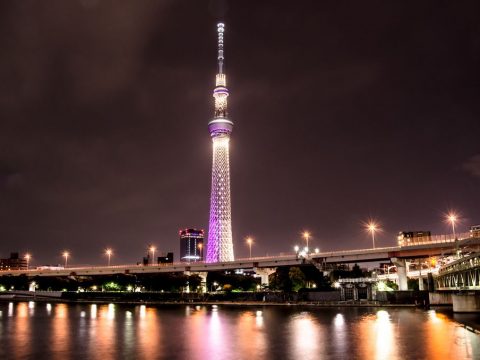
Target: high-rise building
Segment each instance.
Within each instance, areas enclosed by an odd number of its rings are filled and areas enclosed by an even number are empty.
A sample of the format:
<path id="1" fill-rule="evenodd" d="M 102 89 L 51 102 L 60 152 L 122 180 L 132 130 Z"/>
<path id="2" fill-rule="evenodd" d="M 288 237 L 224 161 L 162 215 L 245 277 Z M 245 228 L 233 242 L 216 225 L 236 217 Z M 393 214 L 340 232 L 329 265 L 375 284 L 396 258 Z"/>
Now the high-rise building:
<path id="1" fill-rule="evenodd" d="M 180 237 L 180 261 L 185 262 L 203 261 L 203 250 L 204 232 L 203 230 L 189 229 L 181 230 L 179 233 Z"/>
<path id="2" fill-rule="evenodd" d="M 231 215 L 230 173 L 229 156 L 229 145 L 230 137 L 233 127 L 233 122 L 228 119 L 227 104 L 227 98 L 229 94 L 227 87 L 226 76 L 224 72 L 224 35 L 225 27 L 223 23 L 217 23 L 218 43 L 218 53 L 217 57 L 218 67 L 218 72 L 216 76 L 216 86 L 213 92 L 215 106 L 214 117 L 208 124 L 209 131 L 213 142 L 213 154 L 210 211 L 209 226 L 206 261 L 210 263 L 214 262 L 233 261 L 234 257 L 232 236 Z"/>
<path id="3" fill-rule="evenodd" d="M 10 258 L 4 259 L 0 259 L 0 270 L 26 270 L 27 268 L 27 262 L 26 258 L 22 257 L 20 257 L 18 252 L 15 252 L 10 254 Z"/>

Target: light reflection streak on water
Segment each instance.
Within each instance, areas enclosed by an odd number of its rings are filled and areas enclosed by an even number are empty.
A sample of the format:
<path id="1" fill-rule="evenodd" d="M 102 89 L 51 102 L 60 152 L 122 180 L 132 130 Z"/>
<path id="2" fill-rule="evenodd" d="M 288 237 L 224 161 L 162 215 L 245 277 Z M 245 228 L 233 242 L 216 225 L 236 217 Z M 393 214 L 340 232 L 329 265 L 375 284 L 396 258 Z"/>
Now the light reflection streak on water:
<path id="1" fill-rule="evenodd" d="M 293 316 L 290 321 L 289 328 L 290 340 L 291 344 L 292 358 L 299 359 L 317 359 L 320 350 L 319 346 L 321 333 L 323 332 L 316 320 L 307 311 L 300 314 Z"/>
<path id="2" fill-rule="evenodd" d="M 464 348 L 465 358 L 480 358 L 480 353 L 472 353 L 471 335 L 460 326 L 448 326 L 452 321 L 445 315 L 434 310 L 428 310 L 428 322 L 425 323 L 425 331 L 428 335 L 426 344 L 429 355 L 432 355 L 432 358 L 446 358 L 453 359 L 458 356 L 458 347 Z"/>
<path id="3" fill-rule="evenodd" d="M 14 306 L 12 302 L 11 301 L 8 305 L 8 317 L 12 317 L 14 312 Z"/>
<path id="4" fill-rule="evenodd" d="M 108 304 L 108 306 L 107 315 L 108 319 L 112 320 L 115 319 L 115 305 L 113 304 Z"/>
<path id="5" fill-rule="evenodd" d="M 263 315 L 262 311 L 246 311 L 241 313 L 237 322 L 237 334 L 234 338 L 238 339 L 238 344 L 229 344 L 232 352 L 236 351 L 237 347 L 241 349 L 246 359 L 253 359 L 258 357 L 262 358 L 266 351 L 266 341 L 265 334 L 258 322 L 263 322 Z"/>
<path id="6" fill-rule="evenodd" d="M 333 341 L 336 347 L 338 347 L 338 353 L 343 355 L 349 353 L 347 348 L 348 344 L 348 336 L 346 331 L 345 316 L 341 313 L 337 313 L 333 319 L 333 328 L 331 334 L 333 337 Z"/>
<path id="7" fill-rule="evenodd" d="M 115 358 L 116 354 L 114 350 L 116 346 L 115 328 L 117 323 L 115 321 L 115 308 L 113 304 L 107 305 L 92 305 L 91 309 L 91 319 L 88 335 L 89 341 L 89 352 L 92 359 L 106 360 Z M 95 317 L 92 316 L 94 313 Z"/>
<path id="8" fill-rule="evenodd" d="M 90 318 L 92 319 L 96 319 L 97 317 L 97 306 L 96 304 L 92 304 L 90 308 Z"/>
<path id="9" fill-rule="evenodd" d="M 164 324 L 159 317 L 157 308 L 149 307 L 144 308 L 140 307 L 140 315 L 144 311 L 144 316 L 141 315 L 137 325 L 136 338 L 139 345 L 140 358 L 154 358 L 158 354 L 163 353 L 163 347 L 161 335 L 161 331 Z M 168 330 L 170 324 L 165 324 Z M 179 338 L 178 341 L 182 341 Z"/>
<path id="10" fill-rule="evenodd" d="M 65 354 L 68 350 L 70 345 L 69 322 L 68 314 L 70 307 L 66 304 L 60 304 L 55 304 L 54 310 L 54 314 L 52 326 L 52 334 L 51 345 L 55 359 L 63 359 Z"/>
<path id="11" fill-rule="evenodd" d="M 208 350 L 208 358 L 213 359 L 221 359 L 224 352 L 225 341 L 223 337 L 224 331 L 222 327 L 222 322 L 220 318 L 217 306 L 213 304 L 211 311 L 209 320 L 208 325 L 205 330 L 207 330 L 205 335 L 206 337 L 206 342 Z"/>
<path id="12" fill-rule="evenodd" d="M 133 322 L 134 320 L 132 312 L 127 310 L 128 311 L 125 311 L 124 334 L 124 339 L 123 343 L 125 348 L 126 353 L 125 356 L 129 357 L 134 358 L 135 342 L 135 336 Z"/>
<path id="13" fill-rule="evenodd" d="M 395 358 L 396 345 L 395 341 L 395 336 L 389 313 L 384 310 L 379 310 L 376 315 L 375 329 L 376 335 L 376 359 L 384 359 Z"/>
<path id="14" fill-rule="evenodd" d="M 35 312 L 35 302 L 31 301 L 28 302 L 29 316 L 33 316 Z"/>
<path id="15" fill-rule="evenodd" d="M 359 346 L 360 358 L 381 360 L 394 359 L 398 358 L 397 353 L 396 331 L 391 322 L 390 314 L 384 310 L 380 310 L 375 313 L 359 318 L 357 324 L 355 324 L 356 332 L 357 333 L 355 339 Z"/>
<path id="16" fill-rule="evenodd" d="M 49 303 L 47 303 L 46 306 L 47 315 L 50 316 L 52 311 L 52 305 Z"/>
<path id="17" fill-rule="evenodd" d="M 15 342 L 14 340 L 13 346 L 12 353 L 19 358 L 24 358 L 28 352 L 28 348 L 31 342 L 31 328 L 29 325 L 28 312 L 28 308 L 26 303 L 18 303 L 16 307 L 14 322 Z M 14 313 L 14 303 L 9 303 L 9 314 L 11 310 L 12 317 Z"/>

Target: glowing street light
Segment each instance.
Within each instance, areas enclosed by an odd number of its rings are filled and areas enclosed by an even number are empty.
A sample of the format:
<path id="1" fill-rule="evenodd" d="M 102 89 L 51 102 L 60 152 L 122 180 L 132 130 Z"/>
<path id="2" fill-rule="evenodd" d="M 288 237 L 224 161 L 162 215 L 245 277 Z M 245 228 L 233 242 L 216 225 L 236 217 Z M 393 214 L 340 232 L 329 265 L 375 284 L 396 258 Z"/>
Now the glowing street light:
<path id="1" fill-rule="evenodd" d="M 299 246 L 297 245 L 294 246 L 294 250 L 297 254 L 299 251 Z"/>
<path id="2" fill-rule="evenodd" d="M 65 263 L 64 267 L 67 268 L 68 260 L 68 259 L 70 255 L 68 251 L 64 251 L 62 255 L 65 259 Z"/>
<path id="3" fill-rule="evenodd" d="M 307 248 L 309 247 L 309 243 L 310 233 L 308 231 L 304 231 L 302 235 L 306 242 L 306 246 Z"/>
<path id="4" fill-rule="evenodd" d="M 110 268 L 111 258 L 111 257 L 113 253 L 112 249 L 108 248 L 107 250 L 106 248 L 105 254 L 107 255 L 108 259 L 108 265 Z"/>
<path id="5" fill-rule="evenodd" d="M 458 215 L 454 212 L 449 212 L 451 213 L 447 214 L 446 220 L 450 223 L 452 227 L 452 231 L 454 239 L 456 239 L 455 223 L 458 221 Z"/>
<path id="6" fill-rule="evenodd" d="M 152 265 L 154 265 L 154 256 L 156 249 L 156 247 L 152 245 L 151 245 L 149 249 L 149 250 L 152 254 Z"/>
<path id="7" fill-rule="evenodd" d="M 315 248 L 315 254 L 319 254 L 320 251 L 319 248 Z"/>
<path id="8" fill-rule="evenodd" d="M 247 237 L 246 240 L 247 245 L 248 243 L 249 249 L 249 258 L 252 258 L 252 249 L 253 239 L 251 237 Z"/>
<path id="9" fill-rule="evenodd" d="M 28 252 L 24 257 L 26 261 L 27 271 L 29 268 L 29 264 L 31 257 L 31 256 Z"/>
<path id="10" fill-rule="evenodd" d="M 372 236 L 372 239 L 373 249 L 375 249 L 375 232 L 380 231 L 379 225 L 373 221 L 371 221 L 367 224 L 366 225 L 366 230 L 370 232 Z"/>
<path id="11" fill-rule="evenodd" d="M 199 243 L 197 246 L 199 250 L 200 254 L 200 258 L 202 262 L 203 260 L 203 243 Z"/>

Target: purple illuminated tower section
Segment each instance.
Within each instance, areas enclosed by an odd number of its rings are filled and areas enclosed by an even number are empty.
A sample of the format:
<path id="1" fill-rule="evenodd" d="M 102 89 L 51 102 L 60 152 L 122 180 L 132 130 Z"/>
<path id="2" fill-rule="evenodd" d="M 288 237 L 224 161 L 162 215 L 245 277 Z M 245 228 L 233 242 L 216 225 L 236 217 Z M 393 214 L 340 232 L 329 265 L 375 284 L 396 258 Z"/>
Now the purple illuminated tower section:
<path id="1" fill-rule="evenodd" d="M 233 126 L 233 122 L 228 119 L 227 106 L 227 98 L 229 94 L 226 85 L 226 76 L 223 71 L 224 53 L 224 35 L 225 27 L 223 23 L 217 24 L 218 40 L 218 72 L 216 76 L 216 86 L 213 93 L 215 101 L 215 111 L 213 120 L 209 122 L 208 127 L 213 143 L 213 156 L 210 213 L 206 262 L 212 263 L 216 262 L 233 261 L 234 259 L 232 236 L 231 217 L 230 180 L 229 151 L 229 141 Z"/>

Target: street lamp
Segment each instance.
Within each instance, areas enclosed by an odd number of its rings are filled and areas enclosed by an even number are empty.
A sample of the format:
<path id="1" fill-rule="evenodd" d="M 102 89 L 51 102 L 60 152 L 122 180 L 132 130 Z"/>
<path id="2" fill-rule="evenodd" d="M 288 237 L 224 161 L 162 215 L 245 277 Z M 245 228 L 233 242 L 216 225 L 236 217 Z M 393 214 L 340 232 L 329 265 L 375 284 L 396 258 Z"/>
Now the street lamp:
<path id="1" fill-rule="evenodd" d="M 299 250 L 299 246 L 297 245 L 294 246 L 294 250 L 297 254 Z"/>
<path id="2" fill-rule="evenodd" d="M 65 259 L 65 263 L 64 267 L 67 268 L 68 260 L 68 259 L 70 255 L 68 251 L 64 251 L 62 255 Z"/>
<path id="3" fill-rule="evenodd" d="M 453 236 L 454 240 L 456 239 L 455 223 L 456 223 L 458 219 L 458 215 L 456 213 L 452 212 L 450 212 L 447 216 L 447 221 L 451 223 Z"/>
<path id="4" fill-rule="evenodd" d="M 319 248 L 315 248 L 315 254 L 319 254 L 320 251 Z"/>
<path id="5" fill-rule="evenodd" d="M 375 249 L 375 232 L 380 230 L 380 229 L 377 224 L 373 221 L 370 221 L 366 226 L 367 231 L 371 232 L 372 238 L 373 249 Z"/>
<path id="6" fill-rule="evenodd" d="M 154 265 L 154 256 L 156 249 L 156 247 L 152 245 L 153 246 L 150 246 L 149 250 L 152 254 L 152 265 Z"/>
<path id="7" fill-rule="evenodd" d="M 308 231 L 304 231 L 303 234 L 303 238 L 304 238 L 306 242 L 306 246 L 307 248 L 309 247 L 309 243 L 310 233 Z"/>
<path id="8" fill-rule="evenodd" d="M 251 237 L 247 237 L 246 242 L 248 244 L 249 248 L 249 257 L 251 260 L 252 256 L 252 249 L 253 239 Z"/>
<path id="9" fill-rule="evenodd" d="M 31 256 L 28 252 L 24 257 L 26 261 L 27 270 L 29 270 L 29 264 L 31 257 Z"/>
<path id="10" fill-rule="evenodd" d="M 107 255 L 108 259 L 108 267 L 110 267 L 111 260 L 111 256 L 113 253 L 112 249 L 108 248 L 107 250 L 106 248 L 105 254 Z"/>
<path id="11" fill-rule="evenodd" d="M 199 250 L 200 254 L 200 260 L 203 261 L 203 243 L 199 243 L 197 246 Z"/>

